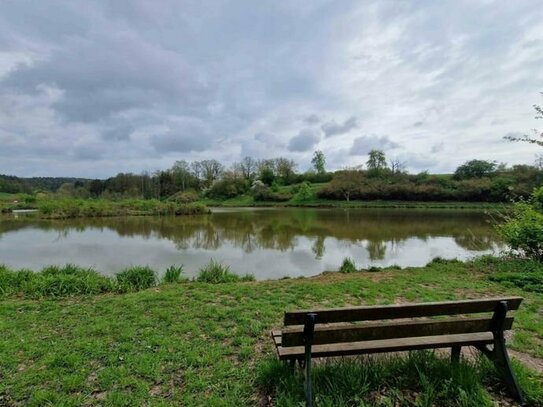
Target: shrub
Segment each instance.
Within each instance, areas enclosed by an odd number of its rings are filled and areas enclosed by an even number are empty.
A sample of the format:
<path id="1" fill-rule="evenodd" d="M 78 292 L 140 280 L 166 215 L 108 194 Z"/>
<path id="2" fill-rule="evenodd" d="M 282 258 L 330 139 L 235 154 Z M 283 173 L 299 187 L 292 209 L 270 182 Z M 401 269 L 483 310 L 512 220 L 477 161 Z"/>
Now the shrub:
<path id="1" fill-rule="evenodd" d="M 116 278 L 118 286 L 118 290 L 122 292 L 136 291 L 146 289 L 156 285 L 157 281 L 155 272 L 149 266 L 136 266 L 134 267 L 128 268 L 116 274 Z"/>
<path id="2" fill-rule="evenodd" d="M 527 203 L 517 203 L 514 208 L 512 215 L 506 217 L 505 222 L 497 227 L 499 231 L 505 241 L 510 247 L 514 251 L 523 256 L 534 259 L 538 261 L 543 261 L 543 214 L 537 211 Z"/>
<path id="3" fill-rule="evenodd" d="M 167 283 L 175 283 L 180 281 L 184 278 L 181 277 L 184 273 L 182 264 L 181 266 L 174 266 L 172 265 L 166 269 L 162 282 Z"/>
<path id="4" fill-rule="evenodd" d="M 308 182 L 303 182 L 299 187 L 295 197 L 296 201 L 305 201 L 310 200 L 313 196 L 313 194 L 310 186 Z"/>
<path id="5" fill-rule="evenodd" d="M 357 271 L 355 264 L 353 259 L 352 259 L 348 257 L 344 258 L 343 262 L 339 270 L 339 272 L 344 273 L 352 273 Z"/>
<path id="6" fill-rule="evenodd" d="M 244 276 L 240 276 L 231 272 L 230 267 L 222 264 L 213 260 L 211 260 L 208 264 L 201 268 L 197 277 L 196 280 L 200 282 L 205 282 L 214 284 L 221 283 L 226 283 L 242 281 L 254 281 L 254 276 L 248 274 Z"/>

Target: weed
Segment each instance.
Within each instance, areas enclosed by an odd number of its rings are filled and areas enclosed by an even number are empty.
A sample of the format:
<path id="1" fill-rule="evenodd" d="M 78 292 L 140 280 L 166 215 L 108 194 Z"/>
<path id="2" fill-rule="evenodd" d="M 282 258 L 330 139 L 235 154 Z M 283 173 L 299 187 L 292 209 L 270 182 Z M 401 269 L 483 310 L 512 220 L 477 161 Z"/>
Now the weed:
<path id="1" fill-rule="evenodd" d="M 346 257 L 348 258 L 344 258 L 344 259 L 341 266 L 339 270 L 339 272 L 344 273 L 352 273 L 357 271 L 354 261 L 352 258 Z"/>
<path id="2" fill-rule="evenodd" d="M 156 273 L 149 266 L 135 266 L 126 269 L 116 274 L 116 278 L 118 286 L 118 291 L 123 292 L 136 291 L 146 289 L 156 285 L 157 283 Z"/>

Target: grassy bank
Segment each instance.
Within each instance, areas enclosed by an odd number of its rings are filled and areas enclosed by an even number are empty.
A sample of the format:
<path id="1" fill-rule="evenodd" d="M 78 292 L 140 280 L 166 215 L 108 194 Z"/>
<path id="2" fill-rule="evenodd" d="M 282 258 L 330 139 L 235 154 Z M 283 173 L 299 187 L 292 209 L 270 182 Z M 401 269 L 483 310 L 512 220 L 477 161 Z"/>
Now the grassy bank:
<path id="1" fill-rule="evenodd" d="M 510 205 L 505 203 L 471 202 L 437 202 L 415 201 L 384 201 L 378 200 L 358 201 L 354 200 L 348 201 L 342 201 L 319 199 L 315 198 L 309 200 L 299 201 L 295 199 L 291 199 L 283 202 L 261 201 L 256 201 L 250 196 L 243 196 L 225 200 L 220 200 L 206 199 L 198 201 L 207 206 L 224 207 L 298 207 L 321 208 L 389 208 L 448 209 L 501 209 L 510 207 Z"/>
<path id="2" fill-rule="evenodd" d="M 55 300 L 47 299 L 33 300 L 8 296 L 0 301 L 0 405 L 165 405 L 254 406 L 268 399 L 276 406 L 298 406 L 303 400 L 300 376 L 284 370 L 275 360 L 268 332 L 271 328 L 281 326 L 283 312 L 287 309 L 417 301 L 432 301 L 506 295 L 521 295 L 526 299 L 517 315 L 510 347 L 535 357 L 543 358 L 543 299 L 540 294 L 503 281 L 492 281 L 491 275 L 513 269 L 516 273 L 532 273 L 533 263 L 512 262 L 505 266 L 501 260 L 485 259 L 467 263 L 436 261 L 425 267 L 399 270 L 391 268 L 374 272 L 328 273 L 315 278 L 257 282 L 236 282 L 217 284 L 198 281 L 182 281 L 154 286 L 146 290 L 121 294 L 112 293 Z M 394 359 L 366 371 L 361 363 L 325 364 L 315 369 L 317 394 L 321 405 L 333 406 L 350 405 L 435 405 L 490 406 L 497 388 L 495 376 L 488 366 L 475 362 L 461 365 L 461 375 L 440 358 L 423 354 L 405 361 Z M 532 405 L 543 406 L 542 377 L 515 364 Z"/>
<path id="3" fill-rule="evenodd" d="M 182 204 L 168 201 L 150 200 L 122 200 L 118 201 L 104 200 L 85 200 L 81 199 L 55 200 L 39 200 L 36 204 L 40 217 L 50 219 L 60 219 L 84 217 L 138 216 L 151 215 L 196 215 L 210 213 L 205 205 L 197 203 L 191 204 Z"/>

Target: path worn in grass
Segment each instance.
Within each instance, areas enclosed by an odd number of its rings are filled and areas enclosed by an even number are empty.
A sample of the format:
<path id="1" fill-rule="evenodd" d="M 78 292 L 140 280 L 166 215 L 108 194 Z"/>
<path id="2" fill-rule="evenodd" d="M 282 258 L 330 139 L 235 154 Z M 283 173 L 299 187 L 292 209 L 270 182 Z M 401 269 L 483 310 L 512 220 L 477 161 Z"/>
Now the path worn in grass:
<path id="1" fill-rule="evenodd" d="M 543 296 L 491 282 L 481 271 L 489 272 L 495 266 L 483 262 L 467 263 L 436 262 L 426 267 L 383 271 L 375 273 L 329 274 L 309 279 L 224 284 L 182 283 L 167 285 L 132 294 L 117 294 L 60 300 L 2 299 L 0 306 L 0 405 L 145 405 L 256 405 L 260 396 L 255 384 L 256 371 L 272 350 L 268 329 L 280 326 L 284 309 L 403 302 L 450 300 L 488 296 L 523 295 L 526 299 L 517 315 L 511 347 L 536 358 L 543 358 Z"/>

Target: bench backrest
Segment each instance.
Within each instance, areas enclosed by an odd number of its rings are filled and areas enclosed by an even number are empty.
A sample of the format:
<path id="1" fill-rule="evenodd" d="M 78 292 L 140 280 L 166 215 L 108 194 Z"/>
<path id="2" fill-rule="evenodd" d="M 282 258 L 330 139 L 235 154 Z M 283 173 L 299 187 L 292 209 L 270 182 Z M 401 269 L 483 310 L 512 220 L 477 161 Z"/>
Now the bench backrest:
<path id="1" fill-rule="evenodd" d="M 282 347 L 300 346 L 304 345 L 304 323 L 308 313 L 316 314 L 312 343 L 316 345 L 321 344 L 428 336 L 486 332 L 492 330 L 493 322 L 492 317 L 500 302 L 506 302 L 508 311 L 517 310 L 522 302 L 522 297 L 505 297 L 458 301 L 392 305 L 384 306 L 368 306 L 286 312 L 284 316 L 285 327 L 282 331 Z M 503 330 L 511 329 L 513 317 L 507 316 L 503 323 Z M 470 314 L 480 315 L 466 317 Z"/>

